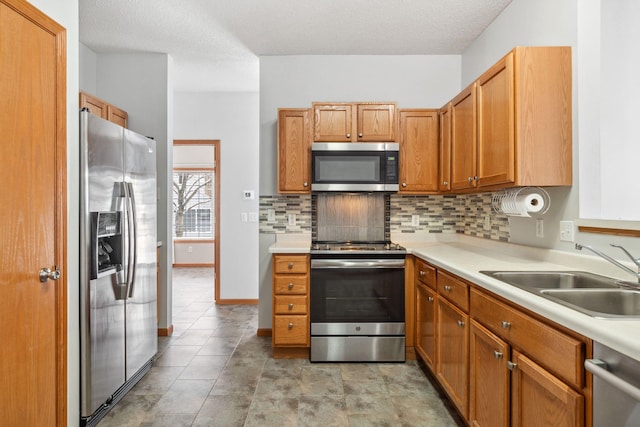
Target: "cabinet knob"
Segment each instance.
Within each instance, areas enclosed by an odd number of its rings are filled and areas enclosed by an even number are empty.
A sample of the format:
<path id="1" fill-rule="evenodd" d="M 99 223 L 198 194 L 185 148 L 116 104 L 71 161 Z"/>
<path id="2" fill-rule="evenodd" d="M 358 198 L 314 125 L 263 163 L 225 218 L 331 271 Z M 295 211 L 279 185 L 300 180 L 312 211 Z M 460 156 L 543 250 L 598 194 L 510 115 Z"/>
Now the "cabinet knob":
<path id="1" fill-rule="evenodd" d="M 503 358 L 503 353 L 499 351 L 495 350 L 494 351 L 494 358 L 497 360 L 499 360 Z"/>
<path id="2" fill-rule="evenodd" d="M 472 183 L 473 181 L 473 177 L 469 176 L 467 179 L 468 183 Z"/>
<path id="3" fill-rule="evenodd" d="M 511 322 L 505 321 L 501 321 L 501 327 L 504 329 L 510 329 L 511 325 Z"/>
<path id="4" fill-rule="evenodd" d="M 290 290 L 293 289 L 293 285 L 294 287 L 293 283 L 289 283 L 288 285 L 288 289 Z"/>
<path id="5" fill-rule="evenodd" d="M 452 287 L 449 285 L 445 285 L 444 288 L 445 291 L 450 292 L 452 291 Z"/>
<path id="6" fill-rule="evenodd" d="M 427 298 L 429 302 L 433 302 L 434 300 L 434 298 L 430 296 Z"/>
<path id="7" fill-rule="evenodd" d="M 479 179 L 479 178 L 477 175 L 473 177 L 474 182 L 475 181 L 478 181 Z"/>
<path id="8" fill-rule="evenodd" d="M 458 320 L 457 323 L 459 327 L 464 328 L 465 324 L 465 322 L 460 320 Z"/>
<path id="9" fill-rule="evenodd" d="M 358 135 L 359 137 L 363 137 L 363 133 L 359 133 Z"/>
<path id="10" fill-rule="evenodd" d="M 308 183 L 306 180 L 303 184 L 304 187 L 308 187 Z"/>
<path id="11" fill-rule="evenodd" d="M 294 267 L 294 263 L 293 262 L 289 262 L 288 267 L 288 269 L 292 269 Z"/>
<path id="12" fill-rule="evenodd" d="M 288 305 L 289 310 L 292 310 L 294 305 L 291 303 Z"/>
<path id="13" fill-rule="evenodd" d="M 294 325 L 292 324 L 294 323 L 289 323 L 288 325 L 288 329 L 292 329 Z"/>
<path id="14" fill-rule="evenodd" d="M 448 186 L 449 185 L 448 181 L 443 181 L 443 186 Z"/>
<path id="15" fill-rule="evenodd" d="M 420 277 L 424 277 L 425 276 L 425 272 L 421 270 L 419 272 Z"/>
<path id="16" fill-rule="evenodd" d="M 351 134 L 349 133 L 347 133 L 346 136 L 346 138 L 351 138 Z"/>
<path id="17" fill-rule="evenodd" d="M 516 369 L 517 368 L 517 364 L 510 361 L 508 361 L 507 364 L 507 368 L 512 371 Z"/>
<path id="18" fill-rule="evenodd" d="M 403 182 L 402 185 L 403 188 L 406 188 L 407 186 L 406 182 Z"/>

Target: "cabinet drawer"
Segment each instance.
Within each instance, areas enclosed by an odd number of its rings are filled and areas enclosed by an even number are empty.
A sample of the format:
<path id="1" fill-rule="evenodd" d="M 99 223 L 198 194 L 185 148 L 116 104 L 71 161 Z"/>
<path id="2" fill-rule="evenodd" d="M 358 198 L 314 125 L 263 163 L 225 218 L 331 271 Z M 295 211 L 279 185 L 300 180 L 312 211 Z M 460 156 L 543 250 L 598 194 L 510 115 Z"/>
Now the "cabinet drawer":
<path id="1" fill-rule="evenodd" d="M 292 345 L 309 346 L 309 319 L 308 315 L 276 315 L 275 318 L 273 333 L 273 345 Z"/>
<path id="2" fill-rule="evenodd" d="M 443 296 L 466 312 L 469 310 L 469 286 L 464 282 L 448 274 L 438 270 L 437 275 L 437 289 L 439 294 Z"/>
<path id="3" fill-rule="evenodd" d="M 420 259 L 416 259 L 415 270 L 415 274 L 416 280 L 421 282 L 435 290 L 436 288 L 436 269 Z"/>
<path id="4" fill-rule="evenodd" d="M 275 296 L 274 311 L 275 314 L 307 314 L 307 296 Z"/>
<path id="5" fill-rule="evenodd" d="M 273 262 L 273 269 L 275 274 L 303 274 L 308 272 L 309 264 L 307 255 L 274 255 Z"/>
<path id="6" fill-rule="evenodd" d="M 285 275 L 283 276 L 274 276 L 274 293 L 284 295 L 306 295 L 308 292 L 308 275 L 300 276 L 292 276 Z"/>
<path id="7" fill-rule="evenodd" d="M 584 343 L 535 319 L 513 307 L 507 305 L 475 289 L 471 289 L 471 315 L 477 320 L 497 335 L 509 342 L 513 347 L 520 350 L 534 360 L 566 381 L 578 387 L 584 387 L 584 370 L 583 365 L 585 354 L 585 347 Z"/>

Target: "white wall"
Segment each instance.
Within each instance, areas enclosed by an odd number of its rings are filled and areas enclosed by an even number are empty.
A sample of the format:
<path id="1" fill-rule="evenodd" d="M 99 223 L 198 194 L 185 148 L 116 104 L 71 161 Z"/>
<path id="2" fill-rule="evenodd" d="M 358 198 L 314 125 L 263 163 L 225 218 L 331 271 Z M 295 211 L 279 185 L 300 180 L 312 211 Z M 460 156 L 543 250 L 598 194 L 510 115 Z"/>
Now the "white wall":
<path id="1" fill-rule="evenodd" d="M 66 28 L 67 44 L 66 48 L 67 62 L 67 159 L 67 222 L 67 261 L 68 271 L 64 272 L 67 279 L 68 307 L 67 317 L 68 321 L 67 377 L 68 403 L 68 426 L 73 427 L 79 425 L 79 407 L 80 403 L 79 376 L 79 268 L 79 254 L 78 250 L 79 234 L 79 200 L 78 196 L 79 168 L 78 154 L 79 150 L 78 88 L 79 88 L 78 0 L 30 0 L 31 4 L 36 7 Z"/>
<path id="2" fill-rule="evenodd" d="M 241 213 L 258 212 L 259 208 L 258 191 L 259 182 L 258 172 L 260 160 L 259 155 L 259 94 L 248 92 L 216 93 L 176 93 L 174 107 L 174 139 L 220 139 L 220 157 L 218 165 L 220 169 L 220 236 L 216 237 L 220 253 L 220 266 L 217 266 L 221 299 L 258 299 L 258 222 L 241 222 Z M 242 190 L 254 190 L 255 200 L 242 200 Z"/>
<path id="3" fill-rule="evenodd" d="M 172 323 L 171 285 L 172 271 L 171 219 L 172 181 L 170 173 L 172 169 L 172 150 L 168 141 L 172 141 L 173 124 L 172 117 L 173 113 L 172 58 L 165 54 L 143 53 L 133 54 L 97 54 L 96 75 L 96 96 L 123 109 L 128 112 L 128 127 L 135 132 L 154 138 L 157 144 L 158 214 L 158 240 L 163 242 L 160 258 L 160 269 L 161 283 L 159 301 L 158 328 L 168 328 Z"/>
<path id="4" fill-rule="evenodd" d="M 397 102 L 398 108 L 439 108 L 461 89 L 460 55 L 441 56 L 269 56 L 260 58 L 260 195 L 277 195 L 276 171 L 277 155 L 277 108 L 310 108 L 313 101 L 337 102 L 384 101 Z M 259 277 L 260 281 L 259 328 L 271 328 L 271 259 L 267 247 L 276 240 L 274 234 L 260 234 Z"/>

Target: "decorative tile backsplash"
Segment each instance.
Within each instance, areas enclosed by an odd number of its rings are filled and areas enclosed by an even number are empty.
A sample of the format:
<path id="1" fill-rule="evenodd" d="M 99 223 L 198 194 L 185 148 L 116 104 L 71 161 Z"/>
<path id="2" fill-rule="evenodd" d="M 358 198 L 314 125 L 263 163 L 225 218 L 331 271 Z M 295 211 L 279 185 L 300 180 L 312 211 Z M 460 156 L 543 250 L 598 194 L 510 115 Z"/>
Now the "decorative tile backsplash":
<path id="1" fill-rule="evenodd" d="M 494 240 L 508 241 L 510 236 L 508 216 L 492 211 L 492 193 L 479 193 L 481 194 L 407 196 L 394 194 L 384 198 L 391 201 L 387 208 L 390 214 L 389 226 L 391 232 L 409 233 L 424 232 L 435 233 L 452 232 Z M 293 233 L 312 233 L 312 195 L 302 195 L 300 196 L 260 196 L 260 233 L 274 234 Z M 289 214 L 295 214 L 295 225 L 289 225 Z M 419 225 L 412 225 L 412 215 L 418 215 Z M 269 222 L 268 210 L 273 210 L 274 218 Z"/>

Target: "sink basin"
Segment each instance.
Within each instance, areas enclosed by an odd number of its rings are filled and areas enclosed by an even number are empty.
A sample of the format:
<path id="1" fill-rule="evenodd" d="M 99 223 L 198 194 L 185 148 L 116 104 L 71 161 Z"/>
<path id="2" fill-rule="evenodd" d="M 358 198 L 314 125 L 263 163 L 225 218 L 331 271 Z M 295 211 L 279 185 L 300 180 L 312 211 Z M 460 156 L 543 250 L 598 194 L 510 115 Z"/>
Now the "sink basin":
<path id="1" fill-rule="evenodd" d="M 640 317 L 640 291 L 621 289 L 584 289 L 576 290 L 544 289 L 539 292 L 544 296 L 559 303 L 594 317 L 604 317 L 608 318 L 613 317 Z"/>
<path id="2" fill-rule="evenodd" d="M 529 290 L 537 291 L 543 289 L 568 289 L 609 288 L 613 289 L 620 288 L 615 279 L 586 272 L 578 271 L 480 271 L 484 274 L 513 285 Z"/>

